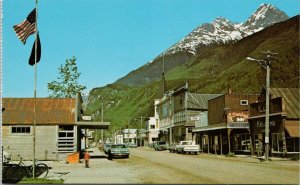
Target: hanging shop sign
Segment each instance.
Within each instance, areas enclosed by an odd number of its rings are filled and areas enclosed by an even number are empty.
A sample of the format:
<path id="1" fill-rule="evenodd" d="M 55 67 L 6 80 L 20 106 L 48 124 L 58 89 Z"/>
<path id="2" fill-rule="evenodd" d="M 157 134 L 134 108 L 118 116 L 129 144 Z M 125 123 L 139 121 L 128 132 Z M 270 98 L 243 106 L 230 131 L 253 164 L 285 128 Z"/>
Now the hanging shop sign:
<path id="1" fill-rule="evenodd" d="M 261 121 L 257 121 L 256 126 L 260 128 L 265 127 L 265 122 Z M 276 122 L 274 121 L 270 121 L 269 124 L 270 127 L 272 127 L 276 126 Z"/>

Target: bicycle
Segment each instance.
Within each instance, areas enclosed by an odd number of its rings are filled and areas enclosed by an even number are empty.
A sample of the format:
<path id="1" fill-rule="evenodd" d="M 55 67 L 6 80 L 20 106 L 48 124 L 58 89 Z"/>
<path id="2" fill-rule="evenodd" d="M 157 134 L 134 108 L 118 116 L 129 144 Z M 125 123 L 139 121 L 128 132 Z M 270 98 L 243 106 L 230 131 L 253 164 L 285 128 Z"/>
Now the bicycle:
<path id="1" fill-rule="evenodd" d="M 21 180 L 26 177 L 32 177 L 33 168 L 33 164 L 28 166 L 23 162 L 23 158 L 20 154 L 16 155 L 20 158 L 20 160 L 18 164 L 9 163 L 4 165 L 3 168 L 3 179 L 5 183 L 5 181 L 12 182 L 10 181 L 17 182 Z M 35 177 L 45 178 L 48 174 L 49 170 L 49 167 L 44 163 L 42 163 L 36 160 L 35 163 Z"/>

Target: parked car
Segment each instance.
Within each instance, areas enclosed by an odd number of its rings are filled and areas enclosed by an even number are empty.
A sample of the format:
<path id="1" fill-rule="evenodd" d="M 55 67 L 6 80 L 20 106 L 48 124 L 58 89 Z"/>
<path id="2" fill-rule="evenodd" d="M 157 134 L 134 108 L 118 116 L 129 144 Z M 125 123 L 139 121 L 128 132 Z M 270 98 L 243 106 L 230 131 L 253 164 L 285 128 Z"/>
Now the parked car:
<path id="1" fill-rule="evenodd" d="M 133 143 L 126 143 L 125 145 L 130 148 L 137 148 L 137 144 Z"/>
<path id="2" fill-rule="evenodd" d="M 103 150 L 105 154 L 107 154 L 109 149 L 111 145 L 112 144 L 108 143 L 103 145 Z"/>
<path id="3" fill-rule="evenodd" d="M 172 144 L 168 146 L 168 150 L 172 153 L 175 153 L 176 151 L 176 144 Z"/>
<path id="4" fill-rule="evenodd" d="M 117 156 L 126 157 L 124 158 L 129 158 L 129 149 L 124 145 L 126 144 L 112 144 L 109 149 L 108 152 L 108 158 L 112 159 L 113 158 Z"/>
<path id="5" fill-rule="evenodd" d="M 178 153 L 191 153 L 191 154 L 193 153 L 198 154 L 200 150 L 200 149 L 199 145 L 194 144 L 192 141 L 180 141 L 180 143 L 179 144 L 175 146 L 175 152 Z"/>
<path id="6" fill-rule="evenodd" d="M 246 140 L 242 140 L 241 145 L 241 151 L 246 152 L 250 152 L 251 150 L 251 144 L 250 139 Z M 255 142 L 255 148 L 258 149 L 261 147 L 262 143 L 259 139 L 256 139 Z"/>
<path id="7" fill-rule="evenodd" d="M 168 148 L 168 144 L 164 141 L 158 141 L 156 142 L 155 142 L 153 146 L 155 150 L 160 151 L 169 149 Z"/>

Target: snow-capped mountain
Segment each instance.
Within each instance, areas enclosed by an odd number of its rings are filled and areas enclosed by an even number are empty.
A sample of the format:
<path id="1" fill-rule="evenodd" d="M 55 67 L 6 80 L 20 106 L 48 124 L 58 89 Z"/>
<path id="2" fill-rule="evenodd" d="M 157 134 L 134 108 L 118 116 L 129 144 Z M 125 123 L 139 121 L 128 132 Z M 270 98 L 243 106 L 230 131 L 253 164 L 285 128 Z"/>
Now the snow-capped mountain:
<path id="1" fill-rule="evenodd" d="M 237 41 L 243 38 L 259 31 L 275 23 L 287 20 L 289 17 L 282 11 L 272 5 L 268 4 L 262 4 L 245 22 L 239 23 L 234 23 L 227 19 L 220 16 L 210 23 L 203 24 L 197 28 L 185 37 L 180 41 L 167 50 L 167 54 L 175 53 L 179 51 L 187 51 L 195 55 L 197 53 L 197 49 L 201 46 L 207 46 L 215 44 L 222 44 L 230 42 Z"/>
<path id="2" fill-rule="evenodd" d="M 218 17 L 210 23 L 206 23 L 199 26 L 180 41 L 165 51 L 149 62 L 119 79 L 115 82 L 117 83 L 135 86 L 136 85 L 141 85 L 161 79 L 162 70 L 163 66 L 161 61 L 165 61 L 164 70 L 165 74 L 170 70 L 187 62 L 194 56 L 201 54 L 205 50 L 209 50 L 211 46 L 222 45 L 228 43 L 237 42 L 248 36 L 260 31 L 265 28 L 279 22 L 285 21 L 290 18 L 282 11 L 270 4 L 261 4 L 257 10 L 244 22 L 239 23 L 235 23 L 223 17 Z"/>

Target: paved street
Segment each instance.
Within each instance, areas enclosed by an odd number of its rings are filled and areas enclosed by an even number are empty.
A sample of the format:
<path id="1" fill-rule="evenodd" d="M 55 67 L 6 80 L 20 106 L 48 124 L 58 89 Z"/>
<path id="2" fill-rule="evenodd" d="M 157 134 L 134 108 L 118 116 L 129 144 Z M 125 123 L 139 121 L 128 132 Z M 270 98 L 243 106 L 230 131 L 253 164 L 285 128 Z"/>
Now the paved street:
<path id="1" fill-rule="evenodd" d="M 222 156 L 203 154 L 196 155 L 178 154 L 170 153 L 167 151 L 154 151 L 154 149 L 145 147 L 145 148 L 130 149 L 131 155 L 129 159 L 118 159 L 108 160 L 102 152 L 94 152 L 95 157 L 90 160 L 91 168 L 84 168 L 84 163 L 72 164 L 67 164 L 63 162 L 49 162 L 49 165 L 53 167 L 48 176 L 51 178 L 63 178 L 66 183 L 149 183 L 184 183 L 189 184 L 193 183 L 204 184 L 247 184 L 251 183 L 276 184 L 280 183 L 291 184 L 299 184 L 299 161 L 275 160 L 269 163 L 261 162 L 254 158 L 243 156 L 232 158 Z"/>

